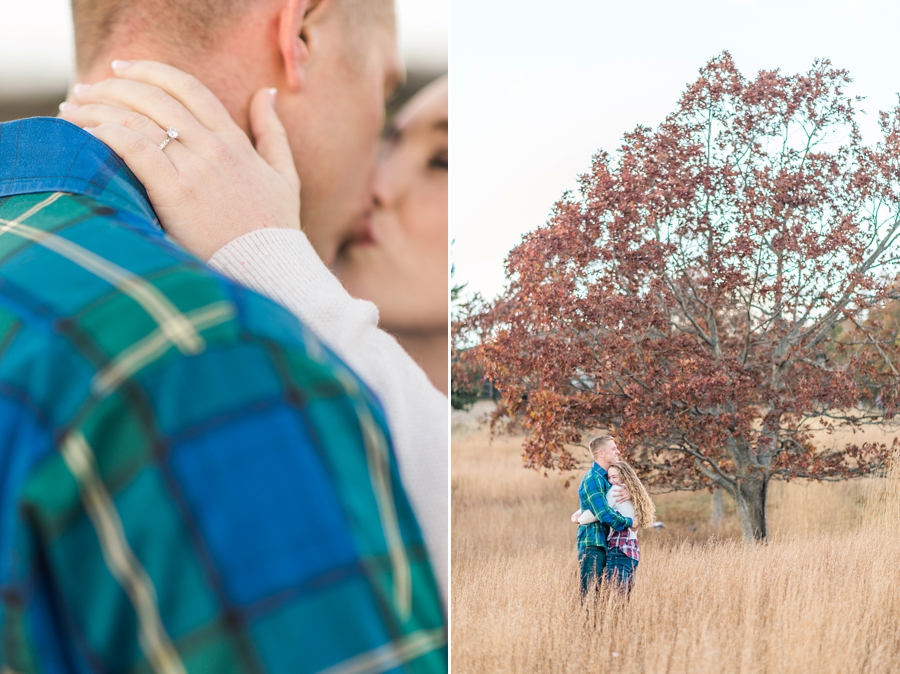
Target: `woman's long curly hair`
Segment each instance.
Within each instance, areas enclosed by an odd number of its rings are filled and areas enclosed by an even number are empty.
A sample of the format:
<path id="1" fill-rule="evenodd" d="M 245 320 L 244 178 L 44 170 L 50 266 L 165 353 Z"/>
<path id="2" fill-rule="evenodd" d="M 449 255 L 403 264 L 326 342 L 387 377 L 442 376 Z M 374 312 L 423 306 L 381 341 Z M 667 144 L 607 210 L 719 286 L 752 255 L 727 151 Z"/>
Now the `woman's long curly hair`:
<path id="1" fill-rule="evenodd" d="M 646 489 L 641 482 L 633 468 L 627 463 L 623 461 L 617 461 L 610 466 L 617 468 L 623 480 L 624 486 L 626 486 L 630 493 L 635 512 L 635 528 L 644 528 L 649 526 L 655 521 L 656 513 L 656 508 Z"/>

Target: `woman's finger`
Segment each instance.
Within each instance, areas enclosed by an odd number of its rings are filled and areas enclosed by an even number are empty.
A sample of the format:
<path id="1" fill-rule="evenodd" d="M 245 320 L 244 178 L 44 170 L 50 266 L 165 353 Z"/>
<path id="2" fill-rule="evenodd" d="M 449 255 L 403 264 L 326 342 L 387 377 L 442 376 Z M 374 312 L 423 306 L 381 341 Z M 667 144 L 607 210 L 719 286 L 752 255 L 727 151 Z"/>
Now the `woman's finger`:
<path id="1" fill-rule="evenodd" d="M 164 91 L 181 103 L 200 123 L 210 130 L 220 132 L 232 130 L 236 125 L 221 101 L 204 85 L 196 78 L 189 74 L 172 66 L 159 62 L 143 60 L 131 61 L 114 60 L 112 64 L 113 71 L 120 78 L 155 86 Z"/>
<path id="2" fill-rule="evenodd" d="M 250 109 L 250 119 L 251 133 L 255 141 L 255 147 L 260 156 L 281 175 L 290 186 L 295 187 L 299 192 L 300 184 L 286 132 L 276 113 L 274 106 L 276 89 L 262 89 L 256 92 L 251 102 Z"/>
<path id="3" fill-rule="evenodd" d="M 110 105 L 100 104 L 88 104 L 79 106 L 65 101 L 59 107 L 60 117 L 81 127 L 97 127 L 104 123 L 111 123 L 120 125 L 142 134 L 158 145 L 164 141 L 167 135 L 165 130 L 152 120 L 140 113 Z"/>
<path id="4" fill-rule="evenodd" d="M 153 121 L 162 129 L 173 127 L 177 129 L 183 142 L 189 145 L 194 142 L 203 142 L 211 133 L 178 101 L 166 92 L 154 86 L 140 82 L 111 78 L 90 85 L 78 84 L 74 86 L 71 100 L 80 105 L 99 104 L 115 106 L 141 114 Z"/>
<path id="5" fill-rule="evenodd" d="M 105 122 L 95 127 L 89 127 L 84 129 L 108 145 L 118 156 L 122 158 L 138 179 L 152 191 L 150 185 L 156 186 L 163 191 L 176 189 L 179 174 L 172 161 L 174 155 L 186 149 L 172 145 L 178 142 L 173 140 L 162 152 L 157 143 L 141 133 L 118 124 Z"/>

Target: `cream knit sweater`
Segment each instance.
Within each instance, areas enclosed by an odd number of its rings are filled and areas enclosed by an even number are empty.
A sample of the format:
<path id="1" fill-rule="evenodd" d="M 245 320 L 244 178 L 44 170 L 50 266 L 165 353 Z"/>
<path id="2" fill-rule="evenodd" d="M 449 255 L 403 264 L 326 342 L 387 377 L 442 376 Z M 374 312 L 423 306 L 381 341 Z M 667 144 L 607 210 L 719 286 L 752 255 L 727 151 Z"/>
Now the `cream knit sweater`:
<path id="1" fill-rule="evenodd" d="M 261 229 L 239 237 L 223 247 L 208 261 L 210 266 L 238 282 L 278 302 L 293 313 L 354 370 L 357 375 L 375 392 L 385 410 L 404 487 L 419 522 L 445 604 L 447 600 L 449 549 L 448 515 L 449 497 L 448 474 L 448 399 L 432 385 L 423 371 L 391 335 L 378 328 L 378 311 L 373 303 L 352 298 L 318 256 L 303 232 L 287 229 Z"/>

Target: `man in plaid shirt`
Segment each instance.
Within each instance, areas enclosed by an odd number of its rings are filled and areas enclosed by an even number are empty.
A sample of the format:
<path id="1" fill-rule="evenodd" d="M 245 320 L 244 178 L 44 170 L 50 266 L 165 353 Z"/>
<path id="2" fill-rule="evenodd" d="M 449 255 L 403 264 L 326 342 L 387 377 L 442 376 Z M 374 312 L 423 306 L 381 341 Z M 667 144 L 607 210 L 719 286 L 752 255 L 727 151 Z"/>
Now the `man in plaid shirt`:
<path id="1" fill-rule="evenodd" d="M 351 372 L 284 309 L 222 277 L 165 241 L 139 183 L 107 147 L 85 132 L 61 120 L 38 118 L 0 125 L 0 587 L 0 665 L 16 672 L 244 672 L 387 671 L 403 665 L 411 671 L 438 672 L 446 669 L 445 634 L 441 603 L 418 527 L 402 488 L 381 408 Z"/>
<path id="2" fill-rule="evenodd" d="M 402 485 L 381 405 L 352 372 L 285 309 L 218 274 L 165 239 L 143 187 L 117 156 L 91 135 L 64 121 L 40 117 L 0 126 L 0 672 L 120 672 L 446 672 L 446 620 L 421 533 Z M 311 1 L 284 5 L 312 25 L 283 34 L 286 41 L 310 39 L 320 50 L 339 25 L 321 14 L 334 4 Z M 92 48 L 84 14 L 117 4 L 100 0 L 76 5 L 79 49 Z M 163 31 L 201 31 L 196 17 L 160 13 L 153 24 Z M 356 62 L 356 68 L 332 73 L 334 80 L 373 75 Z M 124 18 L 111 14 L 106 25 L 114 38 Z M 173 5 L 150 0 L 134 8 L 148 11 Z M 250 11 L 270 8 L 265 2 L 250 2 Z M 325 116 L 341 117 L 322 100 Z"/>
<path id="3" fill-rule="evenodd" d="M 582 597 L 587 594 L 592 584 L 598 585 L 605 573 L 607 562 L 608 540 L 611 528 L 614 532 L 627 531 L 633 524 L 631 518 L 624 517 L 609 506 L 607 502 L 607 493 L 611 487 L 606 472 L 612 464 L 617 461 L 620 453 L 614 438 L 608 435 L 593 438 L 588 446 L 595 461 L 591 468 L 583 477 L 579 487 L 580 510 L 588 510 L 596 517 L 598 521 L 579 526 L 577 539 Z"/>

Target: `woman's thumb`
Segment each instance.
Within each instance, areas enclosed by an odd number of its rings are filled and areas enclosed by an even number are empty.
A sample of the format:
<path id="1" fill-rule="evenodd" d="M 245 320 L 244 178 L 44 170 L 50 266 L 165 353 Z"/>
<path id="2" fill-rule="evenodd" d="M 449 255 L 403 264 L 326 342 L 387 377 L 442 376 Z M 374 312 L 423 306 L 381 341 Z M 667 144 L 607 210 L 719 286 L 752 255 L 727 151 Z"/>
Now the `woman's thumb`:
<path id="1" fill-rule="evenodd" d="M 299 191 L 299 179 L 297 175 L 292 153 L 285 130 L 274 108 L 276 89 L 265 88 L 256 92 L 251 102 L 250 109 L 250 126 L 256 149 L 260 156 L 278 172 L 290 185 L 296 185 Z"/>

